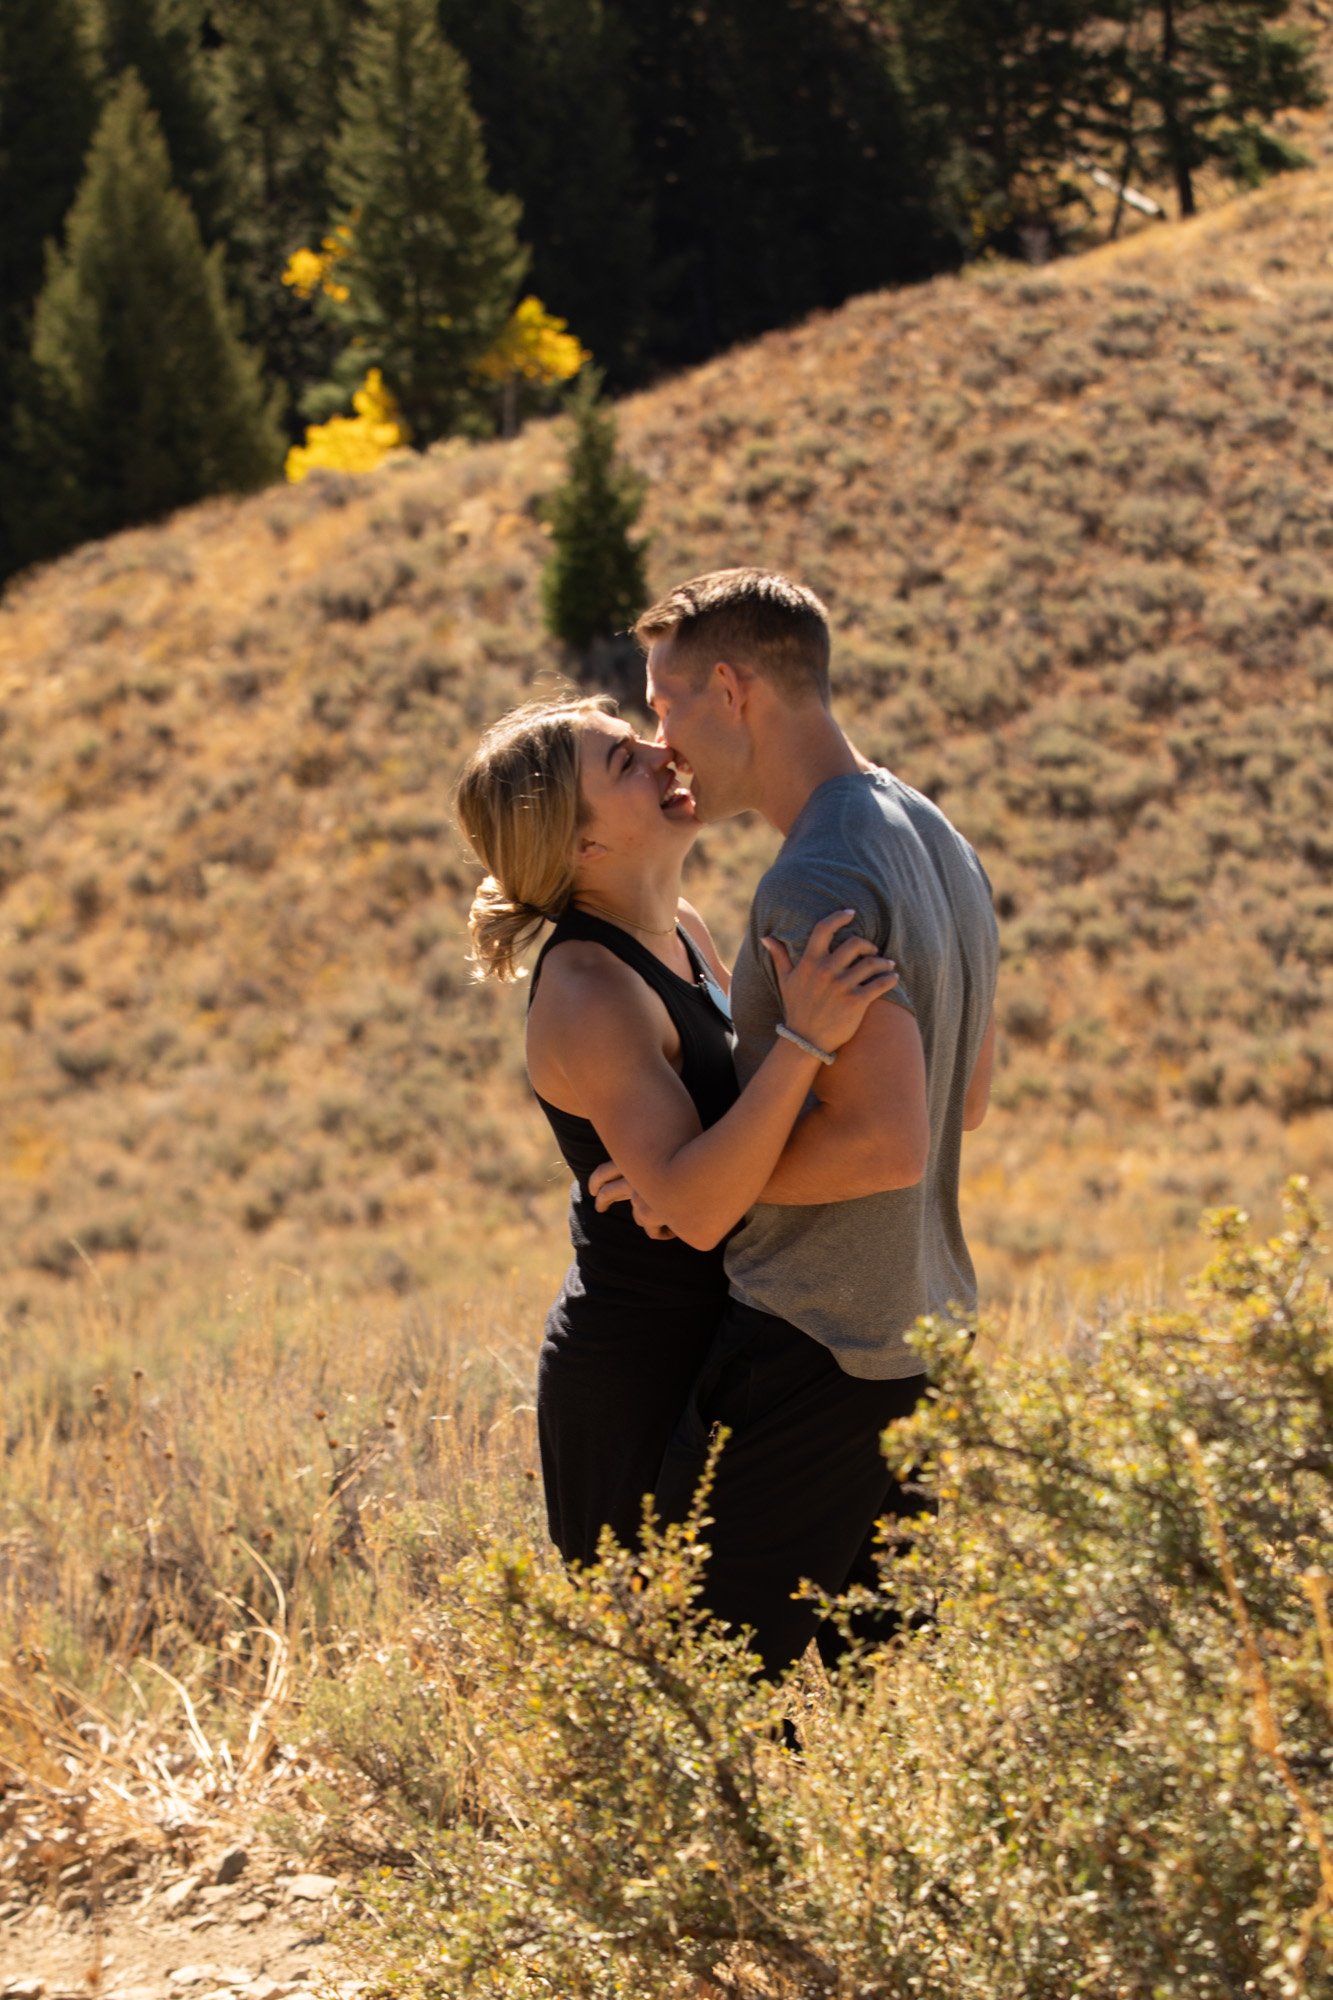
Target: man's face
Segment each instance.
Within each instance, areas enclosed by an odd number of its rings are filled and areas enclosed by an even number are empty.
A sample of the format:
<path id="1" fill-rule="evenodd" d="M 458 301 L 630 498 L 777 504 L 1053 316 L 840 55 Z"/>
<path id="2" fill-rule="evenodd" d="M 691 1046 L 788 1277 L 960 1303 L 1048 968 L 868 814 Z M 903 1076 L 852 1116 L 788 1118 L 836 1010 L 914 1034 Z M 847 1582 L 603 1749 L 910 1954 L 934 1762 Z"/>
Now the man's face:
<path id="1" fill-rule="evenodd" d="M 748 746 L 743 723 L 736 712 L 715 669 L 700 685 L 690 673 L 676 666 L 672 657 L 673 639 L 669 636 L 653 643 L 647 657 L 647 699 L 659 723 L 658 741 L 667 748 L 682 778 L 690 782 L 699 821 L 723 819 L 745 808 L 745 800 L 737 796 L 739 769 Z"/>

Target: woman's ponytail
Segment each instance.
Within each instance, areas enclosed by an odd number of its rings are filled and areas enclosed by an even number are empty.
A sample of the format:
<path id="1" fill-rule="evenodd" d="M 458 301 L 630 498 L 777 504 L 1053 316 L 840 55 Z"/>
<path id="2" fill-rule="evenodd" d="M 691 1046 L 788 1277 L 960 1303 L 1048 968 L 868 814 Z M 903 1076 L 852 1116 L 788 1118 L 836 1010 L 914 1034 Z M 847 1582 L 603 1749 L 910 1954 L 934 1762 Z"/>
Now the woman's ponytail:
<path id="1" fill-rule="evenodd" d="M 487 875 L 474 894 L 468 921 L 468 929 L 471 947 L 469 958 L 479 980 L 494 976 L 506 982 L 522 975 L 517 960 L 539 934 L 547 919 L 545 913 L 509 897 L 494 875 Z"/>

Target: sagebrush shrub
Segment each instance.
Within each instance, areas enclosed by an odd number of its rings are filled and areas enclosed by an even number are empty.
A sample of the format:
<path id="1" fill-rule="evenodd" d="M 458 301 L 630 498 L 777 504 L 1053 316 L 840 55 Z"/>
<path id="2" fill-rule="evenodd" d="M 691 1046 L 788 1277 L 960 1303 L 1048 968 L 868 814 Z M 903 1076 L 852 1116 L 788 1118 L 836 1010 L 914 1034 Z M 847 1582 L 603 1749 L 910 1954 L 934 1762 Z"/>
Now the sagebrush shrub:
<path id="1" fill-rule="evenodd" d="M 935 1390 L 919 1415 L 887 1437 L 897 1462 L 926 1466 L 942 1506 L 886 1568 L 881 1587 L 908 1616 L 905 1635 L 830 1686 L 799 1678 L 776 1692 L 755 1681 L 740 1643 L 711 1629 L 696 1608 L 707 1515 L 573 1575 L 524 1550 L 500 1552 L 447 1575 L 410 1643 L 430 1728 L 404 1722 L 402 1669 L 384 1666 L 382 1703 L 357 1684 L 321 1698 L 322 1746 L 357 1774 L 383 1849 L 417 1857 L 373 1878 L 373 1917 L 351 1941 L 377 1991 L 402 2000 L 692 1994 L 946 2000 L 1229 2000 L 1248 1992 L 1315 2000 L 1333 1973 L 1333 1648 L 1325 1564 L 1333 1541 L 1333 1324 L 1310 1196 L 1293 1182 L 1283 1234 L 1257 1243 L 1237 1210 L 1210 1218 L 1217 1254 L 1180 1303 L 1085 1332 L 1067 1359 L 995 1368 L 952 1328 L 921 1329 Z"/>

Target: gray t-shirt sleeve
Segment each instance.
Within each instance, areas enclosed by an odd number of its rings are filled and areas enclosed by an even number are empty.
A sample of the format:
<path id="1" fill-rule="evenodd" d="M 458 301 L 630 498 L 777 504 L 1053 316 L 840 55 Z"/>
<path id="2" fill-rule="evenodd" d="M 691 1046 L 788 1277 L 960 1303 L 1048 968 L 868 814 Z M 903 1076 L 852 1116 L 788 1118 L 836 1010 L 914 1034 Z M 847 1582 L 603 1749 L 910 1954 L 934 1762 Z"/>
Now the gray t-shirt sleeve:
<path id="1" fill-rule="evenodd" d="M 761 938 L 772 935 L 786 945 L 794 960 L 804 952 L 811 931 L 819 922 L 840 909 L 851 909 L 855 914 L 838 938 L 855 932 L 874 944 L 877 951 L 893 957 L 893 913 L 886 898 L 867 879 L 865 871 L 832 855 L 797 869 L 775 866 L 762 881 L 751 913 L 752 943 L 776 999 L 778 978 Z M 916 1010 L 902 979 L 886 996 L 911 1014 Z"/>

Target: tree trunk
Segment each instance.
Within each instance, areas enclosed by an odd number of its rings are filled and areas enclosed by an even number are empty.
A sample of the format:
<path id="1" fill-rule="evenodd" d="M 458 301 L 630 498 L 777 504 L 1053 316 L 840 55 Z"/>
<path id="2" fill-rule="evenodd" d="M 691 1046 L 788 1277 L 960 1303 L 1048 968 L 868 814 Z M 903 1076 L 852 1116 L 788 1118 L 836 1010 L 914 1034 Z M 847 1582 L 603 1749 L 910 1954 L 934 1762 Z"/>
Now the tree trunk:
<path id="1" fill-rule="evenodd" d="M 1162 72 L 1161 105 L 1168 156 L 1175 181 L 1181 217 L 1195 214 L 1195 202 L 1190 165 L 1176 97 L 1177 80 L 1176 67 L 1178 52 L 1176 37 L 1174 0 L 1161 0 L 1162 36 Z"/>
<path id="2" fill-rule="evenodd" d="M 1115 241 L 1119 234 L 1126 206 L 1126 196 L 1136 160 L 1136 137 L 1134 128 L 1135 102 L 1132 94 L 1127 109 L 1127 133 L 1124 153 L 1116 196 L 1116 202 L 1110 234 L 1110 240 Z"/>

